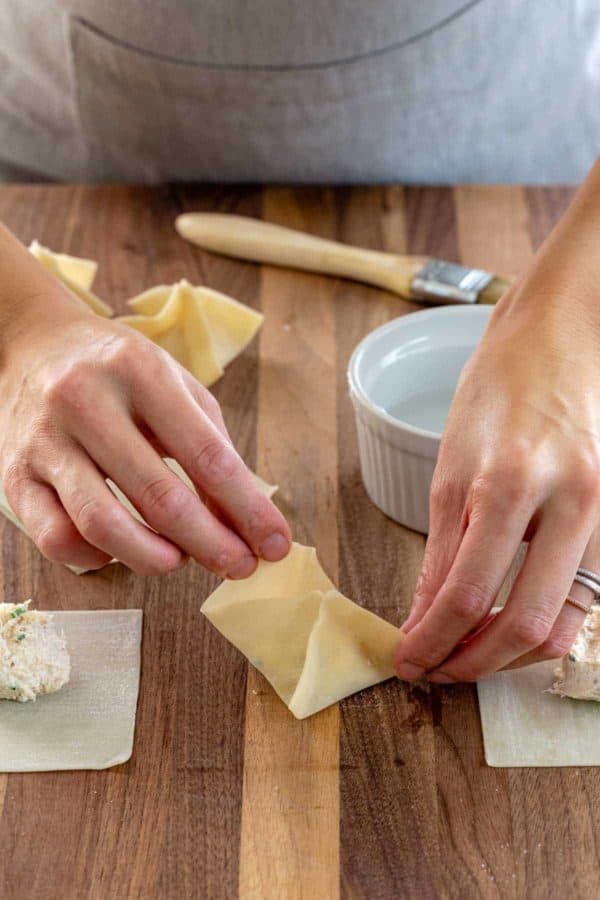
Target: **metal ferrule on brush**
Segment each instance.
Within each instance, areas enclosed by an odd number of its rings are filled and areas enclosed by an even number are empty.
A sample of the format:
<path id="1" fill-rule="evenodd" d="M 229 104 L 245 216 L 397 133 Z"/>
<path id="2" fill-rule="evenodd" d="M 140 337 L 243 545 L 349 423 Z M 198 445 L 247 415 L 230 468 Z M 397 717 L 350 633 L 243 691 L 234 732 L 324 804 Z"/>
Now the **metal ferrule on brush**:
<path id="1" fill-rule="evenodd" d="M 471 268 L 458 264 L 432 259 L 427 262 L 424 266 L 414 277 L 411 283 L 411 298 L 420 301 L 431 301 L 437 303 L 456 303 L 473 304 L 478 302 L 481 293 L 490 283 L 494 277 L 491 273 L 478 269 Z"/>

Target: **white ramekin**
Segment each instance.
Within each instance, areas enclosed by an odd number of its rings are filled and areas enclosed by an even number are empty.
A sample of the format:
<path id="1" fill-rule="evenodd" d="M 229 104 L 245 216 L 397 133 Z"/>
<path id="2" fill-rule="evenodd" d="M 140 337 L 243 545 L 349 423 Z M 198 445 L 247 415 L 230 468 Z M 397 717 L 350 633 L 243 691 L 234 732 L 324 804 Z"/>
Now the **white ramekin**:
<path id="1" fill-rule="evenodd" d="M 429 492 L 441 437 L 442 423 L 434 430 L 428 430 L 395 417 L 385 408 L 401 402 L 412 402 L 427 417 L 427 397 L 447 394 L 449 407 L 461 370 L 480 339 L 491 313 L 491 307 L 448 306 L 421 311 L 390 321 L 365 337 L 355 349 L 348 367 L 349 390 L 355 411 L 362 478 L 369 497 L 387 515 L 409 528 L 424 533 L 428 532 Z"/>

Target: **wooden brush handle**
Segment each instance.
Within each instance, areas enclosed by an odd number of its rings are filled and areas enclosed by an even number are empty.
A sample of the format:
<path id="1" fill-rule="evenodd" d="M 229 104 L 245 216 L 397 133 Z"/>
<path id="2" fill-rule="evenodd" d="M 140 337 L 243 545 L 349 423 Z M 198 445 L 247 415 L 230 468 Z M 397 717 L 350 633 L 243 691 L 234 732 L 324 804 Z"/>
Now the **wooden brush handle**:
<path id="1" fill-rule="evenodd" d="M 363 249 L 309 235 L 304 233 L 258 220 L 239 216 L 213 213 L 188 213 L 178 216 L 175 224 L 180 235 L 203 248 L 232 257 L 354 279 L 386 289 L 409 298 L 412 278 L 426 261 L 426 257 L 404 256 Z"/>

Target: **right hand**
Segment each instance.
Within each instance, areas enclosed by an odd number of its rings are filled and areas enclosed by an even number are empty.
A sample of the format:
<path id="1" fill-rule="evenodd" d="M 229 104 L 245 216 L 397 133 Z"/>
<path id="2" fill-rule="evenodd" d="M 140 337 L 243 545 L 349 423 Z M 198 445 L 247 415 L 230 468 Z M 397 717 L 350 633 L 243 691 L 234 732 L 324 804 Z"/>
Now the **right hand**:
<path id="1" fill-rule="evenodd" d="M 162 349 L 126 326 L 96 316 L 76 303 L 57 281 L 37 270 L 33 275 L 43 283 L 43 292 L 23 303 L 27 310 L 5 332 L 0 349 L 0 475 L 9 504 L 43 554 L 49 559 L 90 569 L 101 567 L 114 557 L 141 575 L 163 573 L 181 566 L 189 555 L 220 577 L 245 578 L 255 570 L 258 556 L 274 562 L 288 554 L 291 532 L 281 512 L 256 488 L 252 476 L 231 443 L 218 405 L 212 395 Z M 105 477 L 113 479 L 151 527 L 140 524 L 118 502 L 106 484 Z M 176 457 L 199 491 L 198 498 L 164 464 L 160 456 Z"/>

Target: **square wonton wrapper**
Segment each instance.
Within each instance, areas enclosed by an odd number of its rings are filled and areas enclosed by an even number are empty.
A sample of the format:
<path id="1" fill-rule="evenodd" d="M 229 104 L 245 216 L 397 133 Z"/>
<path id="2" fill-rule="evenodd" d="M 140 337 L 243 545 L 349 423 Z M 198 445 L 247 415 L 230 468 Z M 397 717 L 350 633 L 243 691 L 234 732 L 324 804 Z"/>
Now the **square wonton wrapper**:
<path id="1" fill-rule="evenodd" d="M 264 675 L 293 714 L 301 720 L 358 691 L 393 677 L 392 654 L 401 636 L 398 629 L 345 597 L 337 590 L 320 566 L 314 548 L 293 544 L 288 557 L 276 563 L 259 562 L 256 572 L 244 581 L 224 581 L 203 604 L 202 611 L 216 628 Z"/>
<path id="2" fill-rule="evenodd" d="M 489 766 L 503 767 L 600 766 L 600 703 L 566 698 L 547 692 L 553 683 L 557 660 L 550 660 L 522 668 L 497 673 L 477 685 L 486 761 Z"/>
<path id="3" fill-rule="evenodd" d="M 0 701 L 0 773 L 89 769 L 103 769 L 126 762 L 132 753 L 139 686 L 142 615 L 142 610 L 120 610 L 116 611 L 69 612 L 61 611 L 52 613 L 55 626 L 65 633 L 72 664 L 70 681 L 59 692 L 38 697 L 36 701 L 22 704 L 11 701 Z"/>
<path id="4" fill-rule="evenodd" d="M 108 478 L 107 483 L 114 494 L 120 502 L 134 518 L 145 524 L 144 520 L 122 491 Z M 27 534 L 25 527 L 15 515 L 9 505 L 1 484 L 0 485 L 0 513 L 4 514 L 10 521 L 24 533 Z M 165 457 L 164 462 L 184 483 L 188 488 L 196 493 L 194 486 L 187 474 L 176 460 Z M 252 472 L 253 478 L 257 486 L 270 499 L 277 491 L 277 487 L 269 484 Z M 75 566 L 66 566 L 76 574 L 83 574 L 88 570 Z"/>

